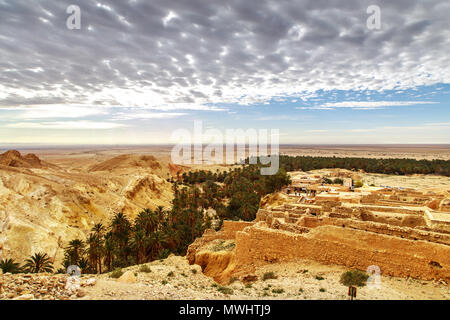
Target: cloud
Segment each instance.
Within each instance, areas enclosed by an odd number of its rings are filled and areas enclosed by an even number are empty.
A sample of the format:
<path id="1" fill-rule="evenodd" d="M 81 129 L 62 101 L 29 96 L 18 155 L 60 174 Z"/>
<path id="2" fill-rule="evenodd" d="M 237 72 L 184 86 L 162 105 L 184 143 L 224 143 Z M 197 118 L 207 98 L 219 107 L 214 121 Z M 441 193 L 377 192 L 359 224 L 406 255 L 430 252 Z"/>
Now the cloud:
<path id="1" fill-rule="evenodd" d="M 69 130 L 76 130 L 107 129 L 113 129 L 123 127 L 126 125 L 115 123 L 107 122 L 85 121 L 58 121 L 54 122 L 20 122 L 8 124 L 5 126 L 9 128 L 22 129 L 30 129 Z"/>
<path id="2" fill-rule="evenodd" d="M 103 115 L 107 112 L 97 107 L 92 107 L 73 105 L 51 105 L 43 106 L 39 105 L 31 108 L 21 108 L 20 118 L 25 119 L 33 119 L 56 118 L 78 118 L 96 115 Z"/>
<path id="3" fill-rule="evenodd" d="M 295 109 L 299 109 L 306 110 L 304 109 L 321 110 L 332 110 L 338 108 L 348 108 L 355 109 L 370 110 L 389 107 L 396 107 L 422 105 L 436 104 L 439 102 L 425 101 L 344 101 L 342 102 L 330 102 L 319 106 L 303 107 L 298 107 Z"/>
<path id="4" fill-rule="evenodd" d="M 329 130 L 313 129 L 311 130 L 305 130 L 305 132 L 310 133 L 324 133 L 329 132 Z"/>
<path id="5" fill-rule="evenodd" d="M 125 120 L 146 119 L 169 119 L 184 116 L 189 114 L 187 113 L 146 113 L 126 112 L 128 113 L 122 112 L 114 113 L 113 120 Z"/>
<path id="6" fill-rule="evenodd" d="M 108 1 L 108 5 L 98 5 L 96 1 L 80 0 L 76 2 L 81 7 L 81 30 L 67 30 L 66 25 L 66 8 L 74 2 L 68 0 L 52 1 L 0 0 L 0 93 L 0 105 L 5 107 L 41 105 L 47 103 L 132 107 L 139 106 L 165 111 L 197 106 L 194 110 L 219 111 L 210 105 L 220 103 L 238 103 L 244 105 L 269 101 L 273 96 L 307 95 L 318 90 L 371 90 L 402 89 L 437 83 L 450 83 L 450 29 L 448 22 L 450 2 L 443 0 L 380 1 L 383 28 L 377 32 L 366 28 L 366 10 L 373 0 L 325 1 L 297 0 L 274 1 L 260 0 L 120 1 Z"/>

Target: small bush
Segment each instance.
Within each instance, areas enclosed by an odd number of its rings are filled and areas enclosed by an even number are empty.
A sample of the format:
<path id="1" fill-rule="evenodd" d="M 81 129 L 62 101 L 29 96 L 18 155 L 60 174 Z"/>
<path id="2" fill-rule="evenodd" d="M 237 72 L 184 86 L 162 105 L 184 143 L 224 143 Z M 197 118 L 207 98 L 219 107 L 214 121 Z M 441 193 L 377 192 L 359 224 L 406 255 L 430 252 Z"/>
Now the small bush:
<path id="1" fill-rule="evenodd" d="M 303 289 L 301 287 L 299 290 L 299 293 L 303 293 Z"/>
<path id="2" fill-rule="evenodd" d="M 320 292 L 324 292 L 327 291 L 323 288 L 320 288 L 319 290 Z"/>
<path id="3" fill-rule="evenodd" d="M 265 274 L 264 272 L 263 279 L 264 281 L 270 279 L 277 279 L 277 277 L 274 272 L 266 272 Z"/>
<path id="4" fill-rule="evenodd" d="M 118 268 L 116 269 L 115 270 L 111 272 L 110 277 L 112 278 L 116 278 L 114 279 L 120 278 L 123 274 L 123 273 L 122 269 Z"/>
<path id="5" fill-rule="evenodd" d="M 168 282 L 169 281 L 163 280 L 160 282 L 164 285 L 166 285 Z"/>
<path id="6" fill-rule="evenodd" d="M 244 286 L 247 288 L 252 288 L 252 284 L 250 283 L 249 283 Z"/>
<path id="7" fill-rule="evenodd" d="M 197 270 L 195 269 L 191 269 L 192 274 L 196 274 L 197 272 Z"/>
<path id="8" fill-rule="evenodd" d="M 273 293 L 279 294 L 284 293 L 284 289 L 280 288 L 278 289 L 273 289 L 272 292 Z"/>
<path id="9" fill-rule="evenodd" d="M 220 286 L 218 289 L 218 291 L 224 294 L 228 295 L 233 294 L 233 290 L 231 288 Z"/>
<path id="10" fill-rule="evenodd" d="M 340 283 L 347 287 L 354 286 L 362 287 L 366 285 L 366 282 L 369 277 L 369 275 L 364 272 L 357 270 L 350 270 L 352 271 L 347 271 L 342 274 L 340 279 Z"/>
<path id="11" fill-rule="evenodd" d="M 170 277 L 174 277 L 174 272 L 172 271 L 168 273 L 167 276 Z"/>
<path id="12" fill-rule="evenodd" d="M 238 280 L 238 278 L 236 277 L 231 277 L 229 281 L 229 284 L 231 284 Z"/>
<path id="13" fill-rule="evenodd" d="M 151 270 L 147 265 L 143 265 L 139 268 L 139 272 L 148 273 L 152 272 L 151 271 Z"/>
<path id="14" fill-rule="evenodd" d="M 316 276 L 315 279 L 318 280 L 324 280 L 324 277 L 320 276 Z"/>

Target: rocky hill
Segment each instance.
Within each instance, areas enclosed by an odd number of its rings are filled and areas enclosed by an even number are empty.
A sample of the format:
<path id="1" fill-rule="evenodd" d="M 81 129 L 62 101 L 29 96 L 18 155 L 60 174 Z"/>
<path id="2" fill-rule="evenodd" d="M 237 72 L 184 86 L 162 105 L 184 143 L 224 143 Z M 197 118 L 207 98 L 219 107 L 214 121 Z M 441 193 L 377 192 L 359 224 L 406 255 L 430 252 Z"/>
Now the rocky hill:
<path id="1" fill-rule="evenodd" d="M 63 249 L 69 241 L 75 238 L 84 239 L 94 224 L 100 222 L 107 224 L 114 213 L 123 212 L 131 218 L 135 217 L 139 212 L 146 208 L 154 209 L 158 206 L 170 206 L 173 195 L 172 185 L 161 176 L 161 166 L 155 158 L 148 156 L 134 156 L 118 157 L 90 166 L 92 170 L 63 167 L 41 160 L 36 156 L 31 154 L 23 156 L 17 151 L 12 150 L 2 154 L 0 158 L 0 259 L 11 258 L 20 261 L 39 251 L 47 252 L 58 267 L 63 258 Z M 74 165 L 81 161 L 73 160 Z"/>
<path id="2" fill-rule="evenodd" d="M 162 168 L 161 166 L 154 156 L 148 155 L 134 155 L 127 154 L 123 155 L 120 155 L 113 158 L 91 166 L 88 170 L 89 172 L 102 171 L 109 171 L 121 169 L 141 168 L 154 170 Z"/>
<path id="3" fill-rule="evenodd" d="M 52 166 L 47 163 L 40 160 L 39 157 L 32 153 L 22 156 L 20 152 L 16 150 L 10 150 L 0 155 L 0 165 L 12 167 L 23 168 L 38 168 L 47 167 Z"/>

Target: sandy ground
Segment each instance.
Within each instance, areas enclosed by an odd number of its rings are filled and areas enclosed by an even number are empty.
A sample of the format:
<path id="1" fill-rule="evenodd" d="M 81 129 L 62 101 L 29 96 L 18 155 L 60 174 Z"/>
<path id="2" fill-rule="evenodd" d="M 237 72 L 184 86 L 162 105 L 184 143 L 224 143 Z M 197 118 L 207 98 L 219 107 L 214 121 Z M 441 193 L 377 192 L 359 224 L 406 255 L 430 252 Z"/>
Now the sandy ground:
<path id="1" fill-rule="evenodd" d="M 348 269 L 337 266 L 329 266 L 306 260 L 288 263 L 267 265 L 256 270 L 258 280 L 250 284 L 245 284 L 239 281 L 235 281 L 227 286 L 221 286 L 200 272 L 200 267 L 196 265 L 189 265 L 184 257 L 172 256 L 162 261 L 156 261 L 146 264 L 152 272 L 146 273 L 139 271 L 140 266 L 134 266 L 123 270 L 132 270 L 136 275 L 137 283 L 123 283 L 111 278 L 107 274 L 100 276 L 95 286 L 87 288 L 87 295 L 80 299 L 99 299 L 103 300 L 128 299 L 138 300 L 147 299 L 190 299 L 194 300 L 215 299 L 281 299 L 308 300 L 312 299 L 343 300 L 348 299 L 347 288 L 339 283 L 340 274 Z M 411 299 L 440 300 L 450 300 L 450 292 L 448 286 L 437 282 L 381 276 L 379 289 L 366 287 L 358 289 L 357 299 L 365 300 L 392 299 L 407 300 Z M 261 280 L 265 272 L 274 272 L 278 279 Z M 225 287 L 231 289 L 229 294 L 223 293 Z"/>

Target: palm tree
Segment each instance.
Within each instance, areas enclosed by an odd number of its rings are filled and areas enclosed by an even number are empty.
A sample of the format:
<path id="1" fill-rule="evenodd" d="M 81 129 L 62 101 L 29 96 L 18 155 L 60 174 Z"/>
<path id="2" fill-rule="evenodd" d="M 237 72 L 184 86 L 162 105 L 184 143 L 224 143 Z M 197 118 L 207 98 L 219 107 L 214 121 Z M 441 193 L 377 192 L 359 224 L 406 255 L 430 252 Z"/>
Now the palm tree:
<path id="1" fill-rule="evenodd" d="M 163 247 L 167 242 L 167 235 L 160 231 L 156 231 L 151 235 L 150 239 L 152 246 L 152 255 L 151 253 L 152 258 L 155 258 Z"/>
<path id="2" fill-rule="evenodd" d="M 53 270 L 53 265 L 50 259 L 46 253 L 36 253 L 30 258 L 25 260 L 25 264 L 24 267 L 26 271 L 31 273 L 48 272 L 52 272 Z"/>
<path id="3" fill-rule="evenodd" d="M 157 216 L 158 221 L 158 225 L 160 225 L 164 222 L 166 213 L 163 206 L 158 206 L 155 212 Z"/>
<path id="4" fill-rule="evenodd" d="M 145 209 L 145 210 L 139 213 L 135 220 L 135 228 L 138 229 L 142 229 L 144 230 L 146 235 L 148 235 L 157 229 L 158 223 L 158 216 L 154 212 L 149 209 Z"/>
<path id="5" fill-rule="evenodd" d="M 98 223 L 96 224 L 95 224 L 91 231 L 95 233 L 96 234 L 101 236 L 102 235 L 104 230 L 105 230 L 105 228 L 102 223 Z"/>
<path id="6" fill-rule="evenodd" d="M 13 273 L 11 274 L 19 273 L 21 272 L 21 268 L 19 264 L 19 263 L 14 262 L 14 260 L 12 259 L 4 259 L 0 261 L 0 268 L 3 272 L 4 273 Z"/>
<path id="7" fill-rule="evenodd" d="M 70 241 L 66 250 L 70 264 L 75 265 L 77 265 L 79 260 L 82 256 L 85 245 L 83 241 L 79 239 L 73 239 L 75 240 Z"/>
<path id="8" fill-rule="evenodd" d="M 146 242 L 146 238 L 147 238 L 143 230 L 136 230 L 133 235 L 133 237 L 131 240 L 131 246 L 133 250 L 136 255 L 136 263 L 140 265 L 143 261 L 145 257 L 146 245 L 145 247 Z"/>
<path id="9" fill-rule="evenodd" d="M 99 239 L 97 234 L 91 233 L 88 238 L 87 242 L 88 246 L 86 252 L 88 256 L 88 260 L 92 270 L 96 273 L 100 270 L 100 274 L 101 272 L 101 257 L 102 245 L 100 237 Z M 99 264 L 100 261 L 100 266 Z"/>
<path id="10" fill-rule="evenodd" d="M 129 221 L 123 213 L 117 213 L 114 217 L 111 224 L 112 238 L 114 242 L 118 244 L 118 255 L 121 260 L 119 263 L 126 264 L 128 259 L 128 249 L 127 249 L 129 238 L 130 233 L 132 227 Z"/>
<path id="11" fill-rule="evenodd" d="M 78 266 L 83 272 L 87 270 L 89 270 L 89 262 L 86 258 L 82 257 L 78 262 Z"/>
<path id="12" fill-rule="evenodd" d="M 111 271 L 111 268 L 114 261 L 114 247 L 115 249 L 114 243 L 111 232 L 108 232 L 104 237 L 104 257 L 103 262 L 106 267 L 107 265 L 108 271 Z"/>
<path id="13" fill-rule="evenodd" d="M 97 256 L 97 260 L 98 268 L 100 275 L 102 272 L 102 257 L 104 252 L 103 241 L 103 233 L 105 229 L 105 227 L 100 223 L 97 224 L 96 223 L 92 229 L 96 237 Z"/>

